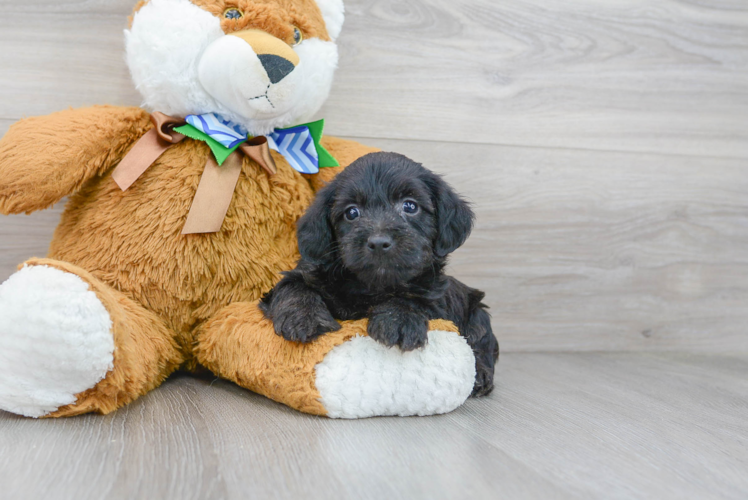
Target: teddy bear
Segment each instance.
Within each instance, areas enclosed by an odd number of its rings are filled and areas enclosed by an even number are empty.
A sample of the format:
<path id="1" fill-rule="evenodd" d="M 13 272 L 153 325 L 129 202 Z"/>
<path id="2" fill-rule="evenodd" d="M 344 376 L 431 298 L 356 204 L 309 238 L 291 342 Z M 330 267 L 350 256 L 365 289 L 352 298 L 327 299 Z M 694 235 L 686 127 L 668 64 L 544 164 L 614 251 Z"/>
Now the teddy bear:
<path id="1" fill-rule="evenodd" d="M 475 382 L 475 356 L 452 322 L 432 320 L 426 347 L 409 353 L 380 345 L 366 335 L 366 320 L 342 322 L 342 329 L 305 344 L 284 341 L 258 308 L 258 301 L 299 258 L 294 226 L 321 187 L 355 159 L 375 150 L 357 143 L 323 135 L 324 121 L 310 121 L 328 97 L 338 60 L 337 41 L 344 19 L 343 0 L 140 0 L 125 32 L 126 60 L 135 85 L 142 96 L 142 107 L 94 106 L 25 119 L 12 126 L 0 142 L 0 213 L 32 213 L 69 197 L 46 258 L 31 258 L 0 287 L 0 409 L 29 417 L 61 417 L 93 412 L 107 414 L 156 388 L 175 370 L 205 370 L 302 412 L 337 418 L 437 414 L 454 410 L 468 398 Z"/>

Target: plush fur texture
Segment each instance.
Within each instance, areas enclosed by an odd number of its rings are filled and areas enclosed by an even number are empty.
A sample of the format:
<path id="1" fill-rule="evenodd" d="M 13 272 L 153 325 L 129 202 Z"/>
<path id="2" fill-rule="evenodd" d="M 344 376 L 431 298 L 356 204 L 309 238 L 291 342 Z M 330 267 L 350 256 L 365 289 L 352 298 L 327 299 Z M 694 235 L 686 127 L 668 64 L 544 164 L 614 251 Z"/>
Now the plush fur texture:
<path id="1" fill-rule="evenodd" d="M 105 173 L 120 161 L 136 140 L 151 127 L 148 113 L 138 108 L 124 108 L 101 106 L 87 109 L 61 111 L 47 116 L 28 118 L 11 126 L 0 142 L 0 214 L 27 213 L 48 208 L 69 194 L 77 192 L 90 180 Z"/>
<path id="2" fill-rule="evenodd" d="M 473 227 L 473 214 L 469 207 L 439 176 L 401 155 L 390 153 L 372 153 L 358 160 L 319 193 L 315 201 L 299 223 L 298 236 L 302 258 L 294 271 L 289 272 L 263 300 L 260 306 L 274 322 L 276 333 L 291 341 L 308 342 L 340 327 L 336 319 L 353 320 L 369 317 L 368 335 L 386 346 L 398 346 L 406 352 L 427 345 L 429 319 L 446 318 L 457 324 L 476 354 L 477 374 L 473 395 L 486 395 L 492 390 L 494 368 L 499 352 L 483 299 L 484 293 L 443 274 L 447 256 L 465 242 Z"/>
<path id="3" fill-rule="evenodd" d="M 328 416 L 334 418 L 357 418 L 377 416 L 423 416 L 450 412 L 465 402 L 471 393 L 475 376 L 475 361 L 472 351 L 465 339 L 453 331 L 432 330 L 434 325 L 429 325 L 428 343 L 425 348 L 409 352 L 389 348 L 369 337 L 359 336 L 331 350 L 316 368 L 316 385 Z M 412 380 L 420 380 L 419 384 L 413 385 Z"/>
<path id="4" fill-rule="evenodd" d="M 279 171 L 273 176 L 245 157 L 234 195 L 220 233 L 181 235 L 182 230 L 204 168 L 211 153 L 207 145 L 189 138 L 170 148 L 124 193 L 110 175 L 136 142 L 153 127 L 144 109 L 103 106 L 26 119 L 12 126 L 0 143 L 0 213 L 31 213 L 70 197 L 45 259 L 32 259 L 6 285 L 0 303 L 0 370 L 0 406 L 19 413 L 55 417 L 91 412 L 108 413 L 157 387 L 174 369 L 205 367 L 252 390 L 309 413 L 328 414 L 316 382 L 315 368 L 331 351 L 358 336 L 366 336 L 366 322 L 345 322 L 339 331 L 310 344 L 289 342 L 274 334 L 273 327 L 257 307 L 258 301 L 299 258 L 295 234 L 297 222 L 319 191 L 354 160 L 375 150 L 351 141 L 325 137 L 322 143 L 342 165 L 307 177 L 292 169 L 282 156 L 272 153 Z M 193 0 L 154 0 L 138 3 L 127 38 L 128 63 L 148 108 L 176 115 L 215 112 L 240 121 L 250 132 L 258 132 L 304 120 L 322 104 L 328 92 L 338 54 L 333 42 L 342 24 L 342 3 L 334 0 L 274 0 Z M 301 76 L 287 96 L 295 104 L 273 117 L 254 115 L 230 107 L 227 96 L 209 94 L 199 81 L 199 66 L 205 50 L 217 41 L 252 28 L 276 37 L 272 44 L 293 42 L 294 26 L 302 31 L 306 40 L 294 47 L 300 61 L 294 70 Z M 74 293 L 79 319 L 60 323 L 59 295 Z M 63 347 L 57 352 L 28 340 L 46 335 Z M 231 20 L 221 16 L 228 6 L 242 9 L 243 18 Z M 248 69 L 247 79 L 265 78 L 256 64 Z M 431 330 L 454 331 L 446 322 L 436 322 Z M 81 347 L 80 338 L 92 338 L 92 348 Z M 45 287 L 58 278 L 61 284 L 50 287 L 49 298 Z M 403 395 L 412 389 L 405 384 L 398 389 Z M 99 325 L 88 337 L 89 324 Z M 51 393 L 42 395 L 46 380 Z"/>
<path id="5" fill-rule="evenodd" d="M 43 416 L 64 405 L 75 403 L 77 394 L 93 387 L 102 380 L 113 365 L 114 342 L 110 332 L 112 322 L 105 307 L 84 281 L 77 276 L 47 266 L 23 267 L 0 286 L 0 409 L 32 417 Z"/>
<path id="6" fill-rule="evenodd" d="M 345 12 L 343 0 L 316 0 L 325 22 L 327 30 L 331 40 L 335 41 L 340 34 L 344 22 Z"/>

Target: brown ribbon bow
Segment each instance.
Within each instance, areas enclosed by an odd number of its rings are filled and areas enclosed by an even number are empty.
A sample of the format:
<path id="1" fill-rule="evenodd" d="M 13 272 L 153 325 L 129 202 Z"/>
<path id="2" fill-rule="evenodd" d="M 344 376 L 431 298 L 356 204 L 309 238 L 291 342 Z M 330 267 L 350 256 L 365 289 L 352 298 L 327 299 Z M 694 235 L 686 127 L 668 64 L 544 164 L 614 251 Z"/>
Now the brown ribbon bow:
<path id="1" fill-rule="evenodd" d="M 243 164 L 243 155 L 248 157 L 272 175 L 277 173 L 276 165 L 271 155 L 266 136 L 259 136 L 245 142 L 219 166 L 211 152 L 190 209 L 182 234 L 214 233 L 220 231 L 235 190 Z M 150 117 L 155 127 L 142 136 L 113 172 L 112 178 L 124 192 L 169 148 L 185 139 L 184 135 L 174 131 L 173 128 L 185 125 L 185 121 L 155 111 Z"/>

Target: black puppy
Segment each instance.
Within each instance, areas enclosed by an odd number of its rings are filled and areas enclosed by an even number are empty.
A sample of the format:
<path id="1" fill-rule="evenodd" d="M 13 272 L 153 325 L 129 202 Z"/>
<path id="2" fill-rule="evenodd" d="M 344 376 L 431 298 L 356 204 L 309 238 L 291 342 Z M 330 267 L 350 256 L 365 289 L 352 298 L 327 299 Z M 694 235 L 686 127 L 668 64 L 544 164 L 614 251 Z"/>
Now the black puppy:
<path id="1" fill-rule="evenodd" d="M 335 318 L 346 320 L 369 318 L 368 333 L 372 338 L 388 346 L 398 345 L 402 350 L 412 350 L 424 346 L 427 341 L 428 320 L 440 318 L 453 320 L 475 353 L 477 374 L 473 396 L 487 395 L 493 388 L 493 376 L 499 350 L 485 305 L 480 302 L 485 294 L 443 274 L 447 256 L 465 242 L 472 229 L 474 216 L 468 205 L 437 175 L 405 157 L 394 153 L 372 153 L 354 162 L 322 190 L 298 224 L 298 241 L 301 258 L 295 270 L 285 273 L 283 279 L 263 299 L 260 305 L 266 316 L 273 321 L 276 333 L 291 341 L 308 342 L 325 333 L 341 329 Z"/>

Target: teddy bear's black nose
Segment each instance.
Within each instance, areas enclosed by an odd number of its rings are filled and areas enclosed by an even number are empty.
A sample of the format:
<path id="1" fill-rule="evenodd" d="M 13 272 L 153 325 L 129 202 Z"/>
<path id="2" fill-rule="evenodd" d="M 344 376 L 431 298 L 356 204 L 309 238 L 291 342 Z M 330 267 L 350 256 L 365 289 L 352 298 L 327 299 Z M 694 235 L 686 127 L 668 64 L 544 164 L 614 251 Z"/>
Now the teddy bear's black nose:
<path id="1" fill-rule="evenodd" d="M 272 54 L 263 54 L 258 56 L 258 57 L 268 76 L 272 84 L 276 84 L 282 80 L 295 69 L 294 63 L 282 57 Z"/>

